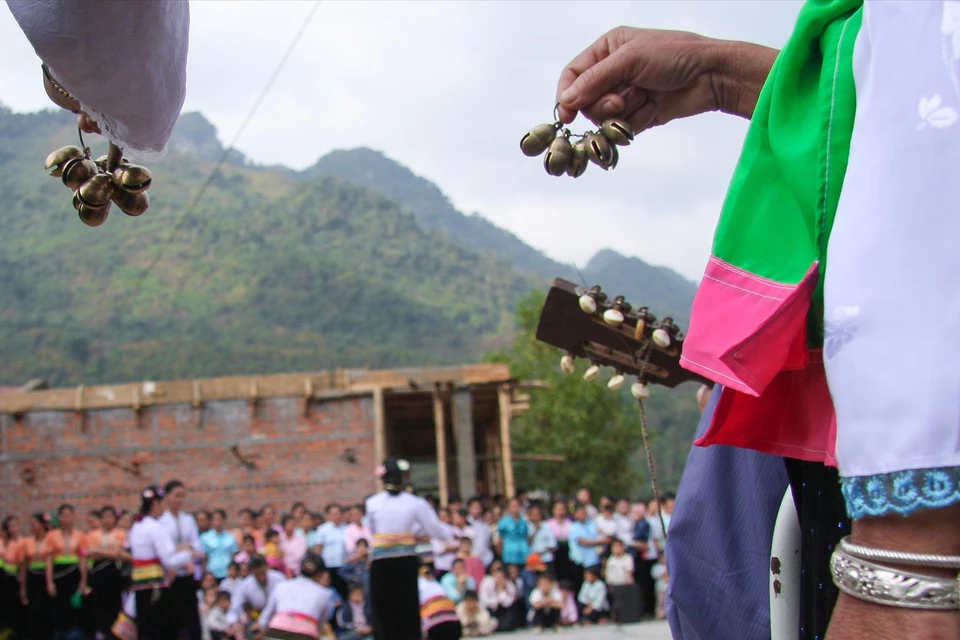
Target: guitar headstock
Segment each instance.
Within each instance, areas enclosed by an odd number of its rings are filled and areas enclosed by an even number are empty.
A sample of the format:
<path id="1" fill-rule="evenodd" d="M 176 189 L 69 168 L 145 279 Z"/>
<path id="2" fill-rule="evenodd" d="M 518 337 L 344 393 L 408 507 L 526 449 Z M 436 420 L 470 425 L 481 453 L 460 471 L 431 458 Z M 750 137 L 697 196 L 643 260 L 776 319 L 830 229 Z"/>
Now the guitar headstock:
<path id="1" fill-rule="evenodd" d="M 631 386 L 631 393 L 640 400 L 649 396 L 648 384 L 656 384 L 672 388 L 691 380 L 713 384 L 679 365 L 685 335 L 670 317 L 658 318 L 646 307 L 633 307 L 622 296 L 610 297 L 598 287 L 579 287 L 565 279 L 556 279 L 549 290 L 536 332 L 536 339 L 567 352 L 560 361 L 564 373 L 574 373 L 576 358 L 588 359 L 591 363 L 584 376 L 587 381 L 596 378 L 602 366 L 611 367 L 616 372 L 607 385 L 615 391 L 624 384 L 627 376 L 635 376 L 638 381 Z"/>

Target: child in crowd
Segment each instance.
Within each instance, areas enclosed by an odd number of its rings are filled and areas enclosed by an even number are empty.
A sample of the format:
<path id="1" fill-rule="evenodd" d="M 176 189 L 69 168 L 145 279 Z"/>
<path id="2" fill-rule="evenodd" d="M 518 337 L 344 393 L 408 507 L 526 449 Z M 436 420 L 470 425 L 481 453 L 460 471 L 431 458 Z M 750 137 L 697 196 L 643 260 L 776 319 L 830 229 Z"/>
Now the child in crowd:
<path id="1" fill-rule="evenodd" d="M 558 628 L 560 613 L 563 607 L 562 595 L 552 576 L 545 573 L 538 578 L 537 586 L 531 594 L 529 598 L 532 614 L 532 622 L 538 631 Z"/>
<path id="2" fill-rule="evenodd" d="M 517 596 L 515 604 L 514 619 L 519 622 L 528 620 L 528 607 L 531 591 L 527 586 L 521 575 L 521 567 L 517 565 L 507 565 L 507 575 L 509 579 L 515 586 Z"/>
<path id="3" fill-rule="evenodd" d="M 457 553 L 457 557 L 463 561 L 467 574 L 471 576 L 476 584 L 479 585 L 485 575 L 486 571 L 483 563 L 481 559 L 473 555 L 473 541 L 469 538 L 465 537 L 460 540 Z"/>
<path id="4" fill-rule="evenodd" d="M 655 581 L 656 595 L 656 620 L 663 620 L 666 618 L 665 607 L 665 598 L 669 582 L 669 578 L 665 558 L 662 554 L 658 559 L 657 563 L 651 568 L 651 575 Z"/>
<path id="5" fill-rule="evenodd" d="M 490 635 L 497 629 L 498 623 L 496 619 L 491 616 L 489 611 L 480 604 L 478 594 L 471 590 L 465 593 L 462 600 L 456 607 L 456 612 L 461 624 L 463 637 L 477 637 Z"/>
<path id="6" fill-rule="evenodd" d="M 227 573 L 227 577 L 222 580 L 219 585 L 221 590 L 229 592 L 232 595 L 242 579 L 240 576 L 240 565 L 236 562 L 231 562 L 228 566 Z"/>
<path id="7" fill-rule="evenodd" d="M 560 614 L 560 624 L 563 626 L 574 626 L 579 620 L 579 610 L 573 584 L 568 580 L 559 581 L 559 587 L 561 592 L 563 605 Z"/>
<path id="8" fill-rule="evenodd" d="M 582 617 L 584 626 L 588 626 L 592 623 L 596 623 L 605 618 L 609 608 L 606 585 L 600 578 L 596 569 L 587 569 L 584 574 L 584 582 L 577 597 L 582 607 Z"/>
<path id="9" fill-rule="evenodd" d="M 283 555 L 280 546 L 280 535 L 275 529 L 269 528 L 264 531 L 265 542 L 261 550 L 261 554 L 266 560 L 269 567 L 285 574 L 288 574 L 285 564 L 283 560 Z"/>
<path id="10" fill-rule="evenodd" d="M 252 535 L 246 535 L 242 537 L 241 551 L 234 556 L 234 561 L 239 564 L 243 565 L 248 563 L 251 557 L 257 553 L 256 540 Z"/>
<path id="11" fill-rule="evenodd" d="M 354 582 L 349 588 L 349 599 L 345 606 L 340 608 L 336 616 L 337 626 L 340 632 L 339 640 L 370 640 L 372 636 L 372 627 L 370 621 L 370 614 L 367 604 L 364 587 Z"/>
<path id="12" fill-rule="evenodd" d="M 348 557 L 345 563 L 339 570 L 340 577 L 348 584 L 354 583 L 359 585 L 363 588 L 365 596 L 369 600 L 369 545 L 366 539 L 361 538 L 357 541 L 354 553 Z"/>
<path id="13" fill-rule="evenodd" d="M 202 622 L 203 640 L 224 640 L 228 639 L 227 630 L 229 626 L 227 616 L 230 606 L 231 600 L 231 596 L 230 592 L 223 590 L 218 591 L 214 591 L 214 604 L 202 618 Z"/>
<path id="14" fill-rule="evenodd" d="M 456 558 L 453 563 L 451 571 L 447 573 L 441 578 L 440 582 L 444 589 L 448 598 L 455 604 L 458 604 L 463 598 L 467 591 L 475 591 L 477 587 L 473 578 L 466 573 L 464 562 L 461 558 Z"/>
<path id="15" fill-rule="evenodd" d="M 479 588 L 479 595 L 482 603 L 495 617 L 500 631 L 512 631 L 517 624 L 516 611 L 517 593 L 515 584 L 508 579 L 507 574 L 500 561 L 494 561 L 490 568 L 490 574 L 481 581 Z"/>
<path id="16" fill-rule="evenodd" d="M 612 555 L 607 559 L 605 573 L 606 581 L 609 586 L 619 586 L 633 583 L 635 566 L 633 558 L 630 554 L 626 553 L 626 548 L 622 540 L 616 539 L 612 544 Z"/>

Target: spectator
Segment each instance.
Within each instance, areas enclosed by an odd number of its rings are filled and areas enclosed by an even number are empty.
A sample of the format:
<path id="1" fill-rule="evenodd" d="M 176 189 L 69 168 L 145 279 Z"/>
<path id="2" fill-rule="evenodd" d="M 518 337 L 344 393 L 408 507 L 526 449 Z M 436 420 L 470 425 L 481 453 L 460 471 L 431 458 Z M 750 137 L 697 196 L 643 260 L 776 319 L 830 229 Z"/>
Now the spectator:
<path id="1" fill-rule="evenodd" d="M 238 586 L 242 579 L 240 576 L 240 567 L 238 563 L 233 560 L 228 566 L 227 573 L 227 577 L 220 581 L 219 589 L 232 594 Z"/>
<path id="2" fill-rule="evenodd" d="M 257 553 L 256 543 L 253 535 L 247 535 L 243 537 L 241 550 L 234 556 L 234 561 L 241 565 L 245 565 L 249 562 L 251 557 Z"/>
<path id="3" fill-rule="evenodd" d="M 577 491 L 576 498 L 576 504 L 585 508 L 586 518 L 587 521 L 591 521 L 596 518 L 599 513 L 597 509 L 592 503 L 592 495 L 590 489 L 583 487 Z"/>
<path id="4" fill-rule="evenodd" d="M 515 604 L 517 600 L 517 592 L 516 585 L 508 578 L 507 573 L 499 561 L 494 561 L 491 565 L 489 574 L 481 581 L 478 595 L 482 604 L 496 619 L 499 631 L 512 631 L 515 627 Z"/>
<path id="5" fill-rule="evenodd" d="M 344 552 L 347 557 L 352 556 L 356 550 L 357 542 L 361 539 L 369 541 L 372 539 L 371 534 L 368 528 L 364 523 L 365 513 L 365 504 L 356 504 L 351 507 L 347 515 L 347 523 L 344 529 L 343 535 L 344 545 Z"/>
<path id="6" fill-rule="evenodd" d="M 468 523 L 474 533 L 472 541 L 473 551 L 472 555 L 480 559 L 486 569 L 493 562 L 494 556 L 492 542 L 492 533 L 489 526 L 484 519 L 484 510 L 482 501 L 478 498 L 472 498 L 468 504 Z"/>
<path id="7" fill-rule="evenodd" d="M 367 539 L 360 539 L 357 542 L 354 554 L 347 558 L 345 564 L 340 570 L 340 575 L 346 584 L 356 584 L 361 586 L 364 590 L 365 597 L 369 600 L 369 578 L 370 574 L 369 565 L 369 545 Z"/>
<path id="8" fill-rule="evenodd" d="M 514 498 L 509 501 L 506 515 L 499 521 L 498 528 L 501 540 L 502 548 L 501 556 L 504 563 L 509 565 L 524 566 L 530 551 L 528 539 L 529 533 L 529 523 L 521 516 L 521 506 L 518 499 Z"/>
<path id="9" fill-rule="evenodd" d="M 634 538 L 634 528 L 635 520 L 632 513 L 632 508 L 630 503 L 626 498 L 622 498 L 616 502 L 616 511 L 614 515 L 614 520 L 617 527 L 617 532 L 616 537 L 622 541 L 626 549 L 632 549 Z"/>
<path id="10" fill-rule="evenodd" d="M 451 535 L 449 540 L 431 539 L 431 545 L 433 556 L 433 562 L 435 571 L 438 578 L 442 578 L 447 573 L 451 570 L 459 545 L 452 523 L 450 510 L 445 508 L 440 508 L 437 512 L 440 520 L 444 527 L 450 531 Z"/>
<path id="11" fill-rule="evenodd" d="M 556 500 L 552 508 L 552 517 L 546 522 L 557 541 L 557 546 L 554 556 L 555 575 L 560 580 L 571 580 L 573 576 L 573 570 L 570 558 L 569 533 L 571 524 L 566 503 L 562 500 Z"/>
<path id="12" fill-rule="evenodd" d="M 605 573 L 606 581 L 609 586 L 618 586 L 630 584 L 634 583 L 634 576 L 635 566 L 633 558 L 630 554 L 626 553 L 626 549 L 622 540 L 616 539 L 612 545 L 612 553 L 606 562 Z"/>
<path id="13" fill-rule="evenodd" d="M 463 561 L 467 574 L 471 576 L 478 586 L 485 576 L 485 568 L 481 560 L 473 555 L 473 541 L 467 538 L 462 538 L 459 542 L 459 547 L 457 553 L 457 557 Z"/>
<path id="14" fill-rule="evenodd" d="M 349 586 L 349 592 L 347 604 L 341 607 L 336 615 L 337 625 L 341 633 L 340 640 L 369 640 L 374 636 L 370 619 L 370 611 L 366 597 L 366 590 L 362 585 L 354 583 Z"/>
<path id="15" fill-rule="evenodd" d="M 454 604 L 458 604 L 463 598 L 466 592 L 476 590 L 476 584 L 473 578 L 466 573 L 465 565 L 462 559 L 456 558 L 453 563 L 451 571 L 446 574 L 441 578 L 440 582 L 447 596 Z"/>
<path id="16" fill-rule="evenodd" d="M 665 602 L 669 581 L 669 577 L 664 555 L 661 555 L 657 562 L 651 570 L 652 576 L 656 582 L 655 586 L 656 590 L 656 620 L 662 620 L 666 618 Z"/>
<path id="17" fill-rule="evenodd" d="M 486 608 L 480 605 L 478 594 L 472 590 L 466 592 L 462 600 L 456 607 L 456 612 L 461 624 L 463 636 L 469 638 L 491 635 L 498 629 L 498 621 L 490 615 Z"/>
<path id="18" fill-rule="evenodd" d="M 230 626 L 227 618 L 230 607 L 231 599 L 231 593 L 225 590 L 221 590 L 215 593 L 215 604 L 211 607 L 202 620 L 202 630 L 204 640 L 227 640 L 227 631 Z"/>
<path id="19" fill-rule="evenodd" d="M 529 599 L 532 612 L 532 622 L 538 631 L 558 628 L 560 618 L 560 613 L 563 607 L 563 597 L 558 587 L 551 576 L 545 573 L 539 577 L 537 587 L 530 595 Z"/>
<path id="20" fill-rule="evenodd" d="M 571 558 L 574 564 L 574 587 L 578 592 L 583 582 L 586 570 L 591 569 L 599 571 L 601 559 L 596 547 L 603 544 L 603 540 L 599 536 L 594 522 L 587 520 L 586 506 L 578 503 L 574 512 L 574 521 L 570 529 L 570 540 Z"/>
<path id="21" fill-rule="evenodd" d="M 307 541 L 305 537 L 296 533 L 296 519 L 291 515 L 284 515 L 281 519 L 281 523 L 284 533 L 281 537 L 281 549 L 283 556 L 283 560 L 290 576 L 298 575 L 301 564 L 308 551 Z"/>
<path id="22" fill-rule="evenodd" d="M 346 558 L 344 543 L 344 535 L 346 526 L 343 522 L 343 512 L 338 504 L 329 504 L 325 511 L 326 520 L 317 530 L 315 552 L 322 557 L 323 561 L 330 573 L 333 588 L 337 591 L 342 601 L 347 598 L 347 586 L 339 574 L 339 569 L 344 565 Z"/>
<path id="23" fill-rule="evenodd" d="M 539 555 L 540 560 L 546 565 L 546 569 L 554 574 L 554 554 L 557 548 L 558 544 L 551 528 L 543 520 L 543 512 L 541 506 L 535 503 L 530 506 L 527 511 L 529 524 L 528 528 L 529 534 L 530 553 Z"/>
<path id="24" fill-rule="evenodd" d="M 261 554 L 265 559 L 270 568 L 287 575 L 287 570 L 283 560 L 283 555 L 280 546 L 280 537 L 278 532 L 272 528 L 265 529 L 265 543 L 261 550 Z"/>
<path id="25" fill-rule="evenodd" d="M 617 522 L 614 516 L 614 506 L 611 501 L 605 500 L 600 509 L 600 514 L 595 520 L 595 524 L 602 549 L 600 552 L 603 557 L 609 556 L 610 545 L 613 540 L 618 537 L 619 530 Z"/>
<path id="26" fill-rule="evenodd" d="M 609 607 L 606 584 L 601 580 L 597 569 L 592 568 L 585 571 L 585 578 L 577 599 L 582 606 L 583 625 L 587 626 L 592 623 L 596 623 L 606 617 Z"/>
<path id="27" fill-rule="evenodd" d="M 234 557 L 239 551 L 237 541 L 233 534 L 225 530 L 226 514 L 224 510 L 218 509 L 213 512 L 210 522 L 211 527 L 204 533 L 200 534 L 200 541 L 207 558 L 206 569 L 219 580 L 227 578 L 227 569 Z"/>
<path id="28" fill-rule="evenodd" d="M 562 596 L 563 605 L 560 615 L 560 624 L 563 626 L 571 626 L 576 624 L 579 620 L 579 609 L 577 601 L 577 597 L 573 590 L 572 584 L 569 580 L 559 581 L 559 586 Z"/>

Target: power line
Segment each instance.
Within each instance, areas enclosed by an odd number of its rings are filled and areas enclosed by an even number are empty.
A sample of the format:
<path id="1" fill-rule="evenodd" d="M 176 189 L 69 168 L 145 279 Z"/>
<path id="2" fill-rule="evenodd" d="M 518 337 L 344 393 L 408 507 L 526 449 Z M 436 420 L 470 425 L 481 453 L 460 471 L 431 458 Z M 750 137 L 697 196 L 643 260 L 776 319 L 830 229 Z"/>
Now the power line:
<path id="1" fill-rule="evenodd" d="M 291 56 L 299 41 L 306 31 L 323 0 L 316 0 L 266 84 L 228 146 L 224 148 L 223 152 L 213 169 L 202 185 L 191 203 L 176 222 L 167 240 L 161 247 L 160 251 L 150 263 L 141 273 L 134 287 L 128 297 L 133 297 L 139 292 L 146 278 L 162 259 L 184 224 L 196 210 L 203 197 L 223 166 L 247 127 L 250 123 Z"/>

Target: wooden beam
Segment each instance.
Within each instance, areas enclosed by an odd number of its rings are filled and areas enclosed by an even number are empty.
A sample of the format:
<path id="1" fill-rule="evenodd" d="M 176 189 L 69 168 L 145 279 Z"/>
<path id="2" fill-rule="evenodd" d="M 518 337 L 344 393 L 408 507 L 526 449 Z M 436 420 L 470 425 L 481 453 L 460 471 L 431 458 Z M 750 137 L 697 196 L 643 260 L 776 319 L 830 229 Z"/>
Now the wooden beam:
<path id="1" fill-rule="evenodd" d="M 500 421 L 501 456 L 502 456 L 504 480 L 504 492 L 506 497 L 511 500 L 515 495 L 515 489 L 510 436 L 511 412 L 511 390 L 509 384 L 504 384 L 499 387 L 498 394 Z"/>
<path id="2" fill-rule="evenodd" d="M 443 401 L 439 392 L 435 389 L 432 394 L 434 417 L 434 422 L 437 456 L 438 478 L 440 505 L 446 507 L 448 503 L 449 493 L 448 485 L 446 439 Z"/>
<path id="3" fill-rule="evenodd" d="M 511 456 L 513 461 L 537 461 L 560 462 L 564 462 L 568 459 L 565 455 L 550 454 L 520 454 Z M 502 456 L 498 455 L 479 455 L 476 460 L 483 461 L 494 460 L 492 461 L 502 460 Z"/>
<path id="4" fill-rule="evenodd" d="M 386 439 L 385 416 L 384 395 L 382 389 L 374 389 L 373 394 L 374 447 L 375 464 L 379 465 L 386 458 Z"/>
<path id="5" fill-rule="evenodd" d="M 252 376 L 239 376 L 85 386 L 84 411 L 114 408 L 130 407 L 135 390 L 140 391 L 143 407 L 177 404 L 192 404 L 196 389 L 200 389 L 204 402 L 250 399 L 250 389 L 256 386 L 258 399 L 282 397 L 303 398 L 305 386 L 311 388 L 317 401 L 355 395 L 367 395 L 378 389 L 409 389 L 411 381 L 425 389 L 439 383 L 452 383 L 458 386 L 499 384 L 510 380 L 509 368 L 503 364 L 477 364 L 463 366 L 397 370 L 366 371 L 344 370 Z M 16 415 L 34 411 L 74 411 L 76 387 L 0 394 L 0 414 Z"/>
<path id="6" fill-rule="evenodd" d="M 455 427 L 454 438 L 456 443 L 458 492 L 464 500 L 471 498 L 476 494 L 478 474 L 473 415 L 473 397 L 471 391 L 467 389 L 453 392 L 452 398 L 451 413 Z"/>

